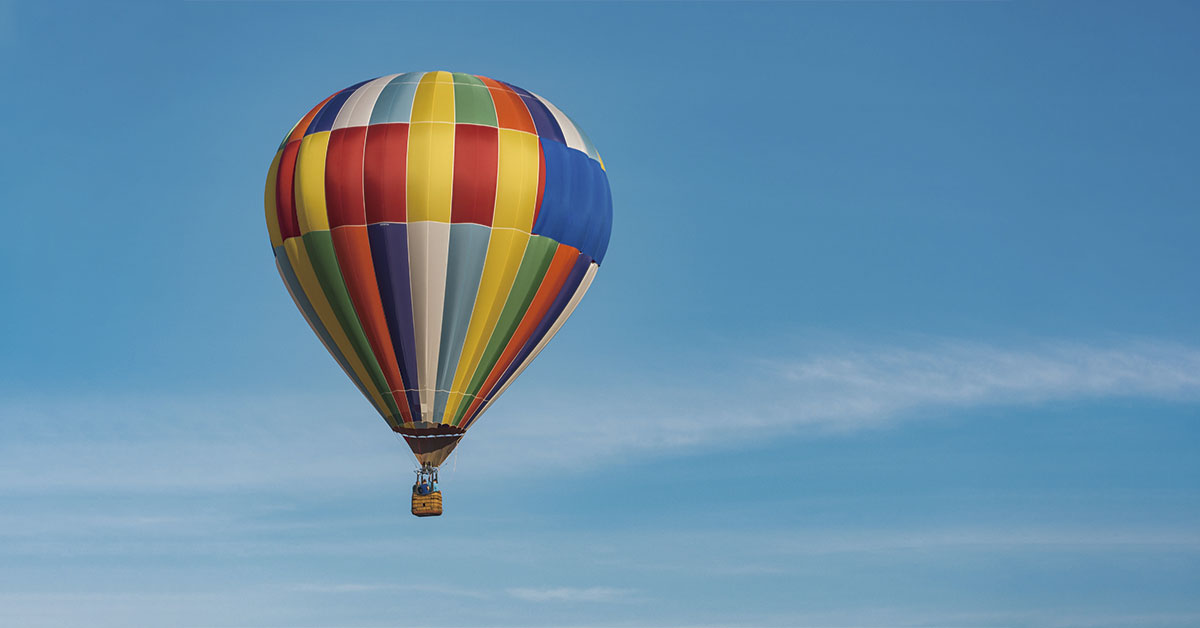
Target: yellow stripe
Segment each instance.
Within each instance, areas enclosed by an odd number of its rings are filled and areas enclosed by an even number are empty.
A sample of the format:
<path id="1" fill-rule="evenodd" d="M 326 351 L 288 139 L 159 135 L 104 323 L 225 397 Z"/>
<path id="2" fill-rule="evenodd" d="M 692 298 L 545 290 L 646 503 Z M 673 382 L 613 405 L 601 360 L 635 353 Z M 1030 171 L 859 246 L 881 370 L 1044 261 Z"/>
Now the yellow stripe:
<path id="1" fill-rule="evenodd" d="M 445 422 L 453 417 L 490 338 L 510 292 L 530 237 L 529 233 L 508 229 L 493 229 L 491 236 L 478 291 L 468 330 L 443 417 Z"/>
<path id="2" fill-rule="evenodd" d="M 453 77 L 451 73 L 443 71 L 425 73 L 419 83 L 414 98 L 411 122 L 422 122 L 433 121 L 454 123 L 455 119 L 454 114 L 454 92 Z"/>
<path id="3" fill-rule="evenodd" d="M 454 125 L 434 122 L 418 122 L 410 125 L 407 167 L 407 197 L 406 201 L 408 222 L 431 221 L 449 223 L 451 219 L 451 198 L 453 187 Z"/>
<path id="4" fill-rule="evenodd" d="M 295 178 L 295 191 L 298 222 L 301 234 L 329 229 L 325 192 L 325 162 L 330 132 L 321 132 L 304 137 L 298 151 Z"/>
<path id="5" fill-rule="evenodd" d="M 268 173 L 264 197 L 266 220 L 272 248 L 280 246 L 283 241 L 278 221 L 276 192 L 277 178 L 277 172 L 282 153 L 282 149 L 275 154 Z"/>
<path id="6" fill-rule="evenodd" d="M 387 406 L 365 367 L 357 355 L 344 331 L 338 322 L 326 297 L 313 268 L 302 239 L 298 237 L 287 238 L 284 244 L 290 262 L 304 292 L 320 320 L 360 381 L 369 393 L 372 403 L 387 417 Z"/>
<path id="7" fill-rule="evenodd" d="M 498 140 L 498 173 L 493 228 L 513 228 L 528 232 L 532 230 L 538 184 L 540 151 L 538 137 L 516 130 L 500 129 Z"/>

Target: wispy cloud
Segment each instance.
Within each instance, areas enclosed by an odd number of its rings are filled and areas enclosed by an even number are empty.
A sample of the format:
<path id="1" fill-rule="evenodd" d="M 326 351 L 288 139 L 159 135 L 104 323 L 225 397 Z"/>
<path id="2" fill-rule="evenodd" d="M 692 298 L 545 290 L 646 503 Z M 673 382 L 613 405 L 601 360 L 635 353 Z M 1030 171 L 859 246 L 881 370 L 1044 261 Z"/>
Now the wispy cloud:
<path id="1" fill-rule="evenodd" d="M 598 376 L 576 390 L 526 396 L 497 404 L 460 447 L 466 466 L 503 474 L 515 459 L 545 467 L 585 467 L 651 450 L 661 454 L 717 446 L 738 446 L 737 435 L 756 436 L 767 431 L 779 437 L 870 429 L 933 413 L 961 412 L 974 407 L 1026 406 L 1047 402 L 1095 400 L 1126 397 L 1191 402 L 1200 399 L 1200 349 L 1173 343 L 1136 341 L 1098 345 L 1046 342 L 1017 349 L 940 339 L 918 347 L 867 348 L 745 360 L 720 369 L 693 367 L 687 386 L 630 390 L 625 383 Z M 272 395 L 254 397 L 126 395 L 64 401 L 54 398 L 0 398 L 0 412 L 5 418 L 6 437 L 0 444 L 0 489 L 97 486 L 148 489 L 239 489 L 266 485 L 315 487 L 357 483 L 406 481 L 412 463 L 405 447 L 350 389 L 335 393 Z"/>
<path id="2" fill-rule="evenodd" d="M 609 602 L 631 598 L 633 590 L 605 587 L 589 587 L 583 588 L 557 587 L 527 588 L 510 588 L 506 590 L 509 595 L 522 600 L 534 602 Z"/>
<path id="3" fill-rule="evenodd" d="M 296 585 L 291 589 L 303 593 L 342 594 L 371 593 L 383 593 L 392 592 L 397 593 L 420 594 L 426 597 L 432 595 L 436 596 L 461 597 L 480 599 L 489 599 L 494 596 L 489 592 L 459 587 L 428 584 L 363 583 L 307 583 Z"/>
<path id="4" fill-rule="evenodd" d="M 552 418 L 585 412 L 592 420 L 566 421 L 514 413 L 479 427 L 504 443 L 495 450 L 507 452 L 528 442 L 556 444 L 525 453 L 540 462 L 567 466 L 592 464 L 605 458 L 650 450 L 660 452 L 717 445 L 736 446 L 740 435 L 756 439 L 766 431 L 782 438 L 790 434 L 844 432 L 892 424 L 928 413 L 942 413 L 978 407 L 1027 406 L 1046 402 L 1087 401 L 1116 398 L 1140 398 L 1191 402 L 1200 399 L 1200 349 L 1172 343 L 1132 341 L 1104 346 L 1047 342 L 1016 349 L 958 341 L 936 340 L 920 348 L 886 347 L 816 353 L 800 357 L 747 360 L 706 376 L 698 373 L 691 388 L 632 391 L 604 387 L 603 381 L 575 394 L 544 413 Z"/>

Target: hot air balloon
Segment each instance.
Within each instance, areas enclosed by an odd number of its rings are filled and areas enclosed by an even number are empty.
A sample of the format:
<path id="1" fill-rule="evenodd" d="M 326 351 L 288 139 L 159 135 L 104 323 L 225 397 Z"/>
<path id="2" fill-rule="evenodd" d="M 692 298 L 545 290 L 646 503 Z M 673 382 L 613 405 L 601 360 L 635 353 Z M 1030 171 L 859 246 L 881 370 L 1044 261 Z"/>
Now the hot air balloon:
<path id="1" fill-rule="evenodd" d="M 466 432 L 543 349 L 579 304 L 603 260 L 611 232 L 612 202 L 604 164 L 590 140 L 569 117 L 544 98 L 519 87 L 482 76 L 440 71 L 397 74 L 358 83 L 333 94 L 310 110 L 285 137 L 270 166 L 265 191 L 266 219 L 277 268 L 297 307 L 331 355 L 392 429 L 403 436 L 421 466 L 413 499 L 413 514 L 441 514 L 440 491 L 435 508 L 425 494 L 418 509 L 418 487 L 436 485 L 436 472 Z"/>

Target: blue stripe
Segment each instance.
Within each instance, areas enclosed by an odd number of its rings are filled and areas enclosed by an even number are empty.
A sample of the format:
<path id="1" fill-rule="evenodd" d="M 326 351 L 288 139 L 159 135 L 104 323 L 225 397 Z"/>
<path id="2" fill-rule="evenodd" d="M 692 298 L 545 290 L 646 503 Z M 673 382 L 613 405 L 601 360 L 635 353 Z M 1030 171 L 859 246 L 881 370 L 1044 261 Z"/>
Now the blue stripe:
<path id="1" fill-rule="evenodd" d="M 482 225 L 465 223 L 450 225 L 449 249 L 436 389 L 433 417 L 440 421 L 447 402 L 450 389 L 471 319 L 490 239 L 491 228 Z"/>
<path id="2" fill-rule="evenodd" d="M 373 108 L 370 119 L 370 124 L 391 123 L 410 123 L 413 102 L 419 81 L 425 73 L 419 72 L 401 74 L 392 79 L 382 90 Z"/>

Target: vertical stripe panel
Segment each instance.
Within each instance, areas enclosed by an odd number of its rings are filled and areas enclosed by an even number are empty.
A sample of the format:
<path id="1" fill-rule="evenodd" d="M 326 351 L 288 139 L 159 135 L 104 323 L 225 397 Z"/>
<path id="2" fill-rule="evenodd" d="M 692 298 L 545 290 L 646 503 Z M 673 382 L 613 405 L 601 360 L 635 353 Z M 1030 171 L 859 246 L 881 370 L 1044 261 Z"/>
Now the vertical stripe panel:
<path id="1" fill-rule="evenodd" d="M 418 390 L 418 373 L 415 348 L 415 337 L 408 243 L 407 224 L 371 224 L 367 228 L 378 289 L 398 365 L 406 385 L 405 399 L 396 398 L 398 405 L 407 401 L 411 417 L 420 418 L 420 400 Z"/>
<path id="2" fill-rule="evenodd" d="M 408 222 L 431 221 L 449 223 L 451 219 L 451 201 L 453 182 L 454 124 L 414 121 L 409 128 L 408 161 L 407 168 L 406 207 Z"/>
<path id="3" fill-rule="evenodd" d="M 421 420 L 431 423 L 433 410 L 446 283 L 450 227 L 447 222 L 408 222 L 408 242 L 410 254 L 410 273 L 413 302 L 414 335 L 421 415 Z"/>
<path id="4" fill-rule="evenodd" d="M 484 77 L 480 77 L 481 81 L 488 87 L 497 115 L 497 123 L 500 128 L 519 130 L 532 134 L 536 134 L 536 127 L 526 105 L 519 95 L 506 85 L 500 82 Z"/>
<path id="5" fill-rule="evenodd" d="M 382 89 L 370 113 L 369 124 L 373 125 L 387 123 L 408 123 L 411 119 L 412 107 L 417 88 L 418 82 L 423 73 L 409 73 L 396 76 Z"/>
<path id="6" fill-rule="evenodd" d="M 486 260 L 462 353 L 457 366 L 443 421 L 453 416 L 462 400 L 462 396 L 481 358 L 487 341 L 492 334 L 505 301 L 512 286 L 529 239 L 529 234 L 518 230 L 492 228 Z"/>
<path id="7" fill-rule="evenodd" d="M 302 235 L 315 231 L 328 230 L 329 226 L 326 204 L 325 185 L 325 163 L 329 137 L 328 131 L 306 136 L 301 142 L 296 162 L 295 185 L 295 201 L 298 224 Z"/>
<path id="8" fill-rule="evenodd" d="M 451 73 L 442 71 L 426 73 L 419 83 L 414 98 L 411 122 L 431 121 L 451 123 L 455 122 L 454 85 Z"/>
<path id="9" fill-rule="evenodd" d="M 365 225 L 366 221 L 363 191 L 364 171 L 364 151 L 367 128 L 359 126 L 334 130 L 330 135 L 325 173 L 325 182 L 327 213 L 329 225 L 333 228 L 344 225 Z"/>
<path id="10" fill-rule="evenodd" d="M 295 166 L 300 146 L 300 141 L 293 141 L 286 144 L 280 155 L 279 167 L 276 171 L 276 184 L 275 189 L 276 213 L 281 234 L 283 240 L 301 235 L 296 213 L 295 200 Z"/>
<path id="11" fill-rule="evenodd" d="M 496 202 L 498 155 L 498 131 L 493 126 L 455 125 L 453 183 L 451 215 L 451 223 L 474 223 L 487 226 L 491 225 Z"/>
<path id="12" fill-rule="evenodd" d="M 386 222 L 405 222 L 407 217 L 406 210 L 407 178 L 407 160 L 409 125 L 405 123 L 386 123 L 368 126 L 365 144 L 364 175 L 364 199 L 367 224 Z"/>
<path id="13" fill-rule="evenodd" d="M 454 84 L 455 122 L 459 124 L 475 124 L 495 127 L 497 123 L 496 111 L 489 90 L 481 80 L 468 74 L 453 73 Z"/>
<path id="14" fill-rule="evenodd" d="M 502 128 L 499 132 L 498 174 L 495 209 L 492 225 L 497 228 L 513 228 L 528 232 L 532 229 L 536 203 L 539 178 L 539 152 L 538 138 L 522 132 Z"/>
<path id="15" fill-rule="evenodd" d="M 443 415 L 449 391 L 461 353 L 478 289 L 488 248 L 490 229 L 479 224 L 452 224 L 450 228 L 450 242 L 447 281 L 438 364 L 437 388 L 433 418 L 439 421 Z"/>

